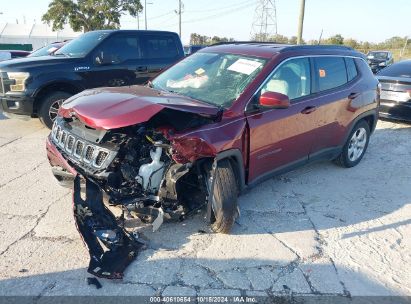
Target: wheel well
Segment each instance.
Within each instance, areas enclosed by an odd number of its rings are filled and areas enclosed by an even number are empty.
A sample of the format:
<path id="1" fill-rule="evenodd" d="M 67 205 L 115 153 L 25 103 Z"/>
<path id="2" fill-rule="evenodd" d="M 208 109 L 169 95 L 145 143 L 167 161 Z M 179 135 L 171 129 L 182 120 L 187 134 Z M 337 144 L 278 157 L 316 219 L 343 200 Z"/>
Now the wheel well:
<path id="1" fill-rule="evenodd" d="M 365 117 L 361 120 L 365 120 L 369 126 L 371 132 L 373 132 L 375 124 L 376 120 L 375 122 L 375 117 L 373 115 L 369 115 Z"/>
<path id="2" fill-rule="evenodd" d="M 40 90 L 37 94 L 35 98 L 33 110 L 33 111 L 36 115 L 40 106 L 43 98 L 49 94 L 54 93 L 52 92 L 60 91 L 68 93 L 73 95 L 79 93 L 81 90 L 75 86 L 71 84 L 67 83 L 53 83 L 48 85 L 41 89 Z"/>

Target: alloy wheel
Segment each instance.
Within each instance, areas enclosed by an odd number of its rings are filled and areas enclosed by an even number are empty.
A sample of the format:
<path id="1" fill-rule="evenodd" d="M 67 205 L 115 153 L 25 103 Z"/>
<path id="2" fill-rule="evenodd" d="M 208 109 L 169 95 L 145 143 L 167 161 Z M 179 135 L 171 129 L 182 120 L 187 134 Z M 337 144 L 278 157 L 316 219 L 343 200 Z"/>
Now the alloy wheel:
<path id="1" fill-rule="evenodd" d="M 354 133 L 351 138 L 350 141 L 348 148 L 348 157 L 350 161 L 354 162 L 360 158 L 364 152 L 365 147 L 367 142 L 367 131 L 363 128 L 359 128 Z"/>
<path id="2" fill-rule="evenodd" d="M 56 119 L 58 112 L 58 111 L 62 104 L 64 100 L 62 99 L 54 101 L 50 107 L 49 112 L 49 116 L 52 121 L 54 121 Z"/>

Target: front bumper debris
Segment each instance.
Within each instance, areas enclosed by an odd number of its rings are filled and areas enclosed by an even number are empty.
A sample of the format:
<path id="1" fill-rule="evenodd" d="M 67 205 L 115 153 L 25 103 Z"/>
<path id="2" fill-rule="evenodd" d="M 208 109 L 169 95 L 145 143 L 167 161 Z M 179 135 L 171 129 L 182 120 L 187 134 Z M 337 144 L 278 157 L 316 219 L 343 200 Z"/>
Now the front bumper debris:
<path id="1" fill-rule="evenodd" d="M 81 193 L 80 176 L 78 175 L 74 178 L 73 205 L 74 216 L 77 228 L 82 237 L 85 244 L 89 251 L 90 257 L 88 272 L 98 277 L 110 279 L 122 279 L 124 270 L 136 257 L 139 251 L 145 244 L 138 242 L 117 224 L 115 217 L 104 204 L 102 192 L 98 185 L 86 178 L 85 190 L 86 200 L 81 199 Z"/>

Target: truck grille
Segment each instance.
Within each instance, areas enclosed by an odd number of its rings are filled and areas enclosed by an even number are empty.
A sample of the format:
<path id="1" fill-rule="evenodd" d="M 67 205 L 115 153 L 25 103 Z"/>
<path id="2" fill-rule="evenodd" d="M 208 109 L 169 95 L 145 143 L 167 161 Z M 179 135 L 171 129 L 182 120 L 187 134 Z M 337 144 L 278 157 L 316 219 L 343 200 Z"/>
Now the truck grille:
<path id="1" fill-rule="evenodd" d="M 99 146 L 80 138 L 66 130 L 62 126 L 55 122 L 52 129 L 51 136 L 53 143 L 68 155 L 69 159 L 83 167 L 89 168 L 91 167 L 95 169 L 103 169 L 107 167 L 116 156 L 117 152 Z"/>

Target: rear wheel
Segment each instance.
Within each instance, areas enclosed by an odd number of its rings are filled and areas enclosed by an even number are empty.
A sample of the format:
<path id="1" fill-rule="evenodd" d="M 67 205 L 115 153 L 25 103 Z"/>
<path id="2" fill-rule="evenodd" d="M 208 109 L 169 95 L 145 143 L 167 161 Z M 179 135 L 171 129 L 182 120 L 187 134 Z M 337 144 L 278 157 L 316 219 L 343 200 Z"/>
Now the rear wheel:
<path id="1" fill-rule="evenodd" d="M 362 120 L 356 124 L 349 136 L 347 142 L 346 142 L 340 155 L 335 159 L 335 163 L 343 167 L 347 168 L 356 166 L 360 162 L 363 157 L 368 146 L 370 134 L 370 127 L 366 121 Z"/>
<path id="2" fill-rule="evenodd" d="M 231 163 L 227 158 L 218 162 L 214 177 L 215 179 L 214 184 L 212 204 L 212 210 L 211 227 L 214 232 L 223 233 L 229 233 L 238 215 L 237 196 L 238 198 L 238 186 Z M 208 178 L 210 185 L 210 175 Z"/>
<path id="3" fill-rule="evenodd" d="M 73 95 L 62 91 L 61 91 L 57 91 L 45 96 L 42 102 L 38 113 L 40 121 L 51 130 L 53 123 L 57 116 L 58 111 L 63 101 Z"/>

